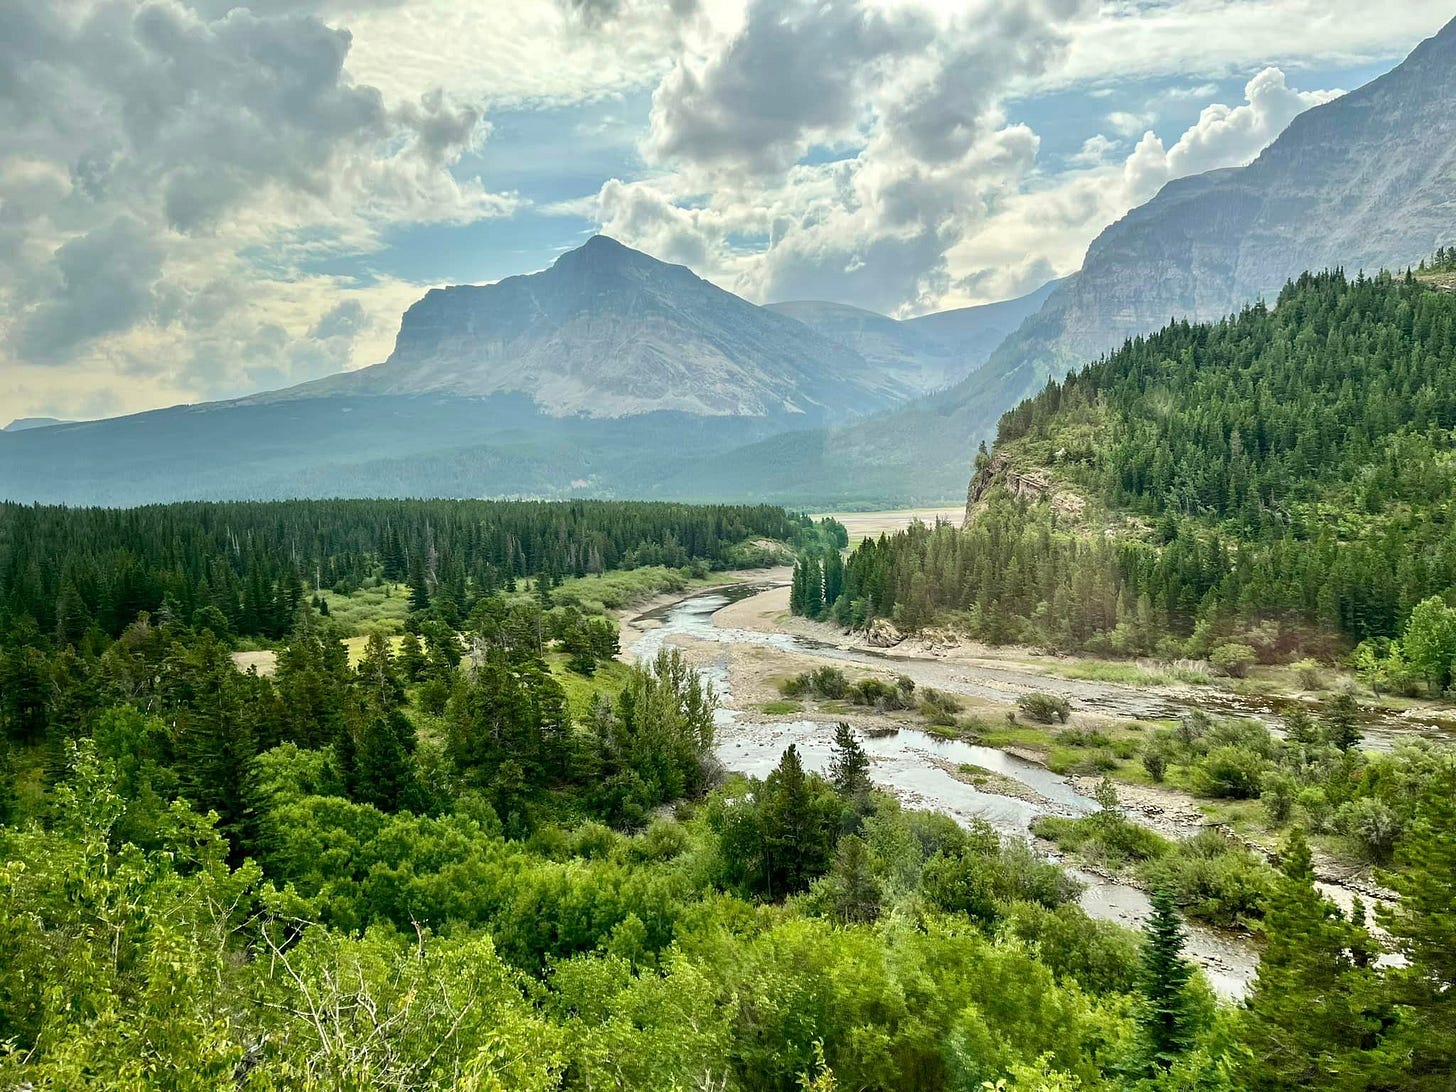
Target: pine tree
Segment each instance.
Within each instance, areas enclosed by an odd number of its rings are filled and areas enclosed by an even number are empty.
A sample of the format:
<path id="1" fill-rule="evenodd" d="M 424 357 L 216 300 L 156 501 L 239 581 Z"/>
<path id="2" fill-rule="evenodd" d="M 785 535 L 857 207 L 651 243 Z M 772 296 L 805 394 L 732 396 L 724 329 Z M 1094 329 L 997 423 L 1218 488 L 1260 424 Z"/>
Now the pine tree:
<path id="1" fill-rule="evenodd" d="M 1139 1062 L 1143 1073 L 1152 1074 L 1169 1069 L 1193 1044 L 1195 1031 L 1187 987 L 1192 974 L 1192 966 L 1182 957 L 1183 929 L 1171 892 L 1161 887 L 1150 898 L 1152 912 L 1145 929 L 1141 960 L 1140 989 L 1142 1000 L 1138 1016 L 1140 1043 Z"/>
<path id="2" fill-rule="evenodd" d="M 14 767 L 12 757 L 12 749 L 8 740 L 0 736 L 0 826 L 12 824 L 19 818 L 19 800 L 16 792 Z"/>
<path id="3" fill-rule="evenodd" d="M 397 663 L 400 672 L 407 683 L 412 684 L 418 682 L 427 662 L 425 654 L 417 635 L 413 633 L 406 633 L 401 642 Z"/>
<path id="4" fill-rule="evenodd" d="M 1347 691 L 1339 694 L 1331 701 L 1322 719 L 1324 737 L 1328 743 L 1344 753 L 1359 743 L 1363 737 L 1360 727 L 1360 708 L 1354 696 Z"/>
<path id="5" fill-rule="evenodd" d="M 847 722 L 839 722 L 836 727 L 828 778 L 842 798 L 852 800 L 866 796 L 871 790 L 871 781 L 869 774 L 870 760 Z"/>
<path id="6" fill-rule="evenodd" d="M 873 872 L 872 864 L 866 844 L 857 836 L 850 834 L 840 840 L 830 878 L 833 910 L 836 918 L 846 924 L 863 924 L 873 922 L 880 914 L 882 893 L 879 883 Z"/>
<path id="7" fill-rule="evenodd" d="M 397 712 L 379 713 L 369 718 L 363 727 L 357 755 L 353 797 L 359 802 L 369 804 L 388 812 L 398 809 L 408 796 L 414 779 L 412 764 L 402 738 L 406 729 L 412 734 L 413 730 L 404 714 Z"/>
<path id="8" fill-rule="evenodd" d="M 185 673 L 186 704 L 177 717 L 179 771 L 185 796 L 199 810 L 217 812 L 219 830 L 229 838 L 235 859 L 241 859 L 252 844 L 252 765 L 258 749 L 252 720 L 257 711 L 247 699 L 245 678 L 236 672 L 224 648 L 206 633 L 177 666 Z"/>
<path id="9" fill-rule="evenodd" d="M 784 752 L 779 765 L 765 783 L 763 793 L 763 839 L 767 873 L 765 891 L 770 898 L 778 898 L 806 889 L 810 881 L 824 872 L 830 862 L 839 821 L 837 801 L 823 781 L 806 773 L 796 747 L 791 744 Z"/>
<path id="10" fill-rule="evenodd" d="M 1396 868 L 1387 878 L 1400 900 L 1379 913 L 1380 923 L 1394 939 L 1394 948 L 1406 959 L 1406 967 L 1391 973 L 1393 996 L 1408 1012 L 1400 1030 L 1400 1055 L 1409 1058 L 1409 1079 L 1403 1087 L 1430 1092 L 1450 1090 L 1456 1069 L 1456 765 L 1449 760 L 1427 786 L 1417 806 L 1416 817 L 1396 850 Z"/>
<path id="11" fill-rule="evenodd" d="M 1316 892 L 1309 849 L 1298 827 L 1291 834 L 1278 862 L 1282 876 L 1270 898 L 1265 920 L 1266 942 L 1240 1031 L 1246 1056 L 1239 1073 L 1245 1089 L 1275 1092 L 1305 1088 L 1364 1090 L 1371 1075 L 1390 1064 L 1377 1053 L 1391 1020 L 1373 967 L 1374 943 L 1359 920 L 1347 920 L 1337 907 Z"/>
<path id="12" fill-rule="evenodd" d="M 410 558 L 408 583 L 410 588 L 409 608 L 413 612 L 425 612 L 429 610 L 430 604 L 430 594 L 423 560 L 417 553 Z"/>

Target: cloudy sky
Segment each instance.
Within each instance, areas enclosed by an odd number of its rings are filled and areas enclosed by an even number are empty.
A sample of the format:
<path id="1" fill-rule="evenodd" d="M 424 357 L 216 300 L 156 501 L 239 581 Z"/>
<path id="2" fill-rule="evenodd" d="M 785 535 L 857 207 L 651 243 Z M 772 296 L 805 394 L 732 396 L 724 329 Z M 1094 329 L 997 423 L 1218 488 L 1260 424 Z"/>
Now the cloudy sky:
<path id="1" fill-rule="evenodd" d="M 599 229 L 757 301 L 828 298 L 900 316 L 1011 297 L 1076 268 L 1095 233 L 1172 178 L 1251 160 L 1299 111 L 1379 76 L 1454 14 L 1448 0 L 1185 0 L 115 0 L 0 0 L 0 416 L 95 417 L 269 389 L 385 358 L 403 309 L 430 285 L 487 281 L 540 268 Z"/>

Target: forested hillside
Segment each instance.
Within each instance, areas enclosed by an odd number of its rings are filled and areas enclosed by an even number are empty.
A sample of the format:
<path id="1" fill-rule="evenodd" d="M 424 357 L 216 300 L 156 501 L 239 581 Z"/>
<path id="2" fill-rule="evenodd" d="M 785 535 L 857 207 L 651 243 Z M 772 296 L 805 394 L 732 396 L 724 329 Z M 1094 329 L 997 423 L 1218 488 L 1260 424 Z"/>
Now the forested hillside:
<path id="1" fill-rule="evenodd" d="M 1109 652 L 1204 656 L 1220 642 L 1239 641 L 1270 657 L 1337 650 L 1365 639 L 1398 637 L 1418 602 L 1456 590 L 1452 444 L 1456 415 L 1456 298 L 1424 273 L 1351 279 L 1338 272 L 1304 276 L 1285 290 L 1273 308 L 1258 305 L 1219 324 L 1176 323 L 1083 369 L 1005 414 L 994 451 L 981 456 L 971 485 L 966 529 L 923 529 L 864 545 L 846 564 L 840 602 L 811 606 L 850 623 L 891 615 L 913 629 L 944 611 L 958 612 L 973 632 L 992 640 L 1024 640 Z"/>
<path id="2" fill-rule="evenodd" d="M 1281 751 L 1279 761 L 1328 786 L 1327 806 L 1375 822 L 1399 907 L 1381 911 L 1381 935 L 1320 896 L 1301 834 L 1292 831 L 1276 872 L 1261 863 L 1238 883 L 1265 937 L 1263 962 L 1246 1006 L 1221 1005 L 1181 953 L 1180 904 L 1208 918 L 1248 854 L 1170 849 L 1145 935 L 1091 919 L 1076 903 L 1082 885 L 1020 838 L 907 808 L 874 788 L 871 757 L 848 724 L 836 731 L 826 776 L 815 774 L 792 746 L 763 780 L 726 775 L 719 759 L 715 692 L 675 650 L 638 665 L 619 661 L 616 624 L 582 591 L 624 579 L 611 568 L 650 562 L 725 565 L 774 552 L 758 536 L 792 540 L 809 556 L 838 557 L 845 529 L 766 508 L 712 509 L 667 505 L 325 503 L 172 506 L 132 511 L 4 509 L 5 624 L 0 627 L 0 1086 L 41 1089 L 588 1090 L 1062 1090 L 1444 1090 L 1453 1067 L 1455 772 L 1434 749 L 1375 761 L 1317 740 Z M 351 582 L 399 590 L 396 632 L 351 633 L 327 604 L 354 605 Z M 1122 844 L 1135 832 L 1110 795 L 1101 812 L 1046 829 L 1057 840 Z M 1229 724 L 1168 742 L 1169 769 L 1222 770 Z M 239 670 L 230 652 L 246 638 L 273 644 L 271 671 Z M 802 566 L 794 601 L 813 605 L 815 583 Z M 304 593 L 310 566 L 340 587 Z M 1382 946 L 1404 957 L 1398 968 L 1374 965 Z"/>
<path id="3" fill-rule="evenodd" d="M 428 599 L 439 591 L 463 616 L 475 599 L 512 584 L 516 578 L 544 573 L 550 579 L 655 565 L 721 568 L 763 560 L 763 550 L 745 545 L 752 540 L 793 541 L 807 526 L 772 505 L 714 507 L 642 502 L 390 501 L 327 500 L 266 503 L 187 503 L 131 509 L 78 509 L 0 504 L 0 627 L 32 626 L 65 642 L 78 641 L 91 629 L 113 638 L 142 611 L 166 611 L 193 625 L 209 607 L 218 614 L 209 624 L 219 634 L 280 636 L 291 629 L 307 585 L 349 593 L 370 578 L 408 582 Z"/>

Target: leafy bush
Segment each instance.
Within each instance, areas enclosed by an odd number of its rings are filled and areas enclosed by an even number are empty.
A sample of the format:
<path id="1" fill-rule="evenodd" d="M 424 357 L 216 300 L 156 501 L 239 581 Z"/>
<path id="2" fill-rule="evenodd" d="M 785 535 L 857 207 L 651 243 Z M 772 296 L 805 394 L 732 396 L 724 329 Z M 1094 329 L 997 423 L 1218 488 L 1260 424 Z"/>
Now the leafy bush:
<path id="1" fill-rule="evenodd" d="M 1111 739 L 1100 731 L 1093 729 L 1070 728 L 1057 733 L 1055 737 L 1056 742 L 1070 747 L 1107 747 L 1111 745 Z"/>
<path id="2" fill-rule="evenodd" d="M 1170 843 L 1155 832 L 1130 821 L 1114 810 L 1106 810 L 1078 819 L 1055 816 L 1039 816 L 1031 825 L 1032 834 L 1053 842 L 1063 851 L 1076 854 L 1089 861 L 1116 869 L 1127 863 L 1154 860 L 1168 851 Z"/>
<path id="3" fill-rule="evenodd" d="M 1066 723 L 1070 715 L 1070 703 L 1065 697 L 1039 692 L 1032 692 L 1021 696 L 1018 700 L 1017 704 L 1022 713 L 1033 721 L 1046 724 L 1059 722 Z"/>
<path id="4" fill-rule="evenodd" d="M 870 706 L 882 711 L 894 711 L 910 708 L 912 704 L 912 691 L 896 686 L 892 686 L 877 678 L 870 677 L 860 680 L 849 689 L 849 699 L 856 704 Z"/>
<path id="5" fill-rule="evenodd" d="M 1321 690 L 1325 688 L 1324 674 L 1321 665 L 1315 660 L 1307 658 L 1299 661 L 1292 665 L 1294 669 L 1300 686 L 1306 690 Z"/>
<path id="6" fill-rule="evenodd" d="M 1262 858 L 1215 831 L 1204 831 L 1175 845 L 1172 850 L 1144 869 L 1143 875 L 1151 887 L 1171 890 L 1177 903 L 1190 916 L 1221 926 L 1246 925 L 1261 918 L 1275 878 L 1274 872 Z"/>
<path id="7" fill-rule="evenodd" d="M 955 726 L 956 716 L 961 710 L 962 706 L 960 701 L 952 695 L 928 687 L 920 690 L 920 712 L 932 725 Z"/>
<path id="8" fill-rule="evenodd" d="M 1259 795 L 1266 760 L 1254 752 L 1234 746 L 1219 746 L 1192 767 L 1192 780 L 1194 791 L 1203 796 L 1233 799 L 1251 799 Z"/>
<path id="9" fill-rule="evenodd" d="M 1388 861 L 1403 825 L 1399 816 L 1385 802 L 1373 797 L 1364 797 L 1342 804 L 1334 816 L 1334 828 L 1354 841 L 1369 858 L 1379 864 Z"/>
<path id="10" fill-rule="evenodd" d="M 1168 761 L 1167 750 L 1158 741 L 1149 741 L 1145 746 L 1141 755 L 1143 765 L 1152 780 L 1156 783 L 1162 783 L 1165 777 Z"/>
<path id="11" fill-rule="evenodd" d="M 848 696 L 850 689 L 849 681 L 841 669 L 825 666 L 793 677 L 783 682 L 780 688 L 786 697 L 794 698 L 805 697 L 812 697 L 830 700 L 839 700 Z"/>
<path id="12" fill-rule="evenodd" d="M 1246 676 L 1249 668 L 1257 661 L 1255 651 L 1250 645 L 1234 642 L 1230 642 L 1218 646 L 1211 651 L 1209 658 L 1214 667 L 1223 673 L 1234 678 L 1242 678 Z"/>
<path id="13" fill-rule="evenodd" d="M 1297 800 L 1306 825 L 1312 833 L 1325 833 L 1330 829 L 1333 816 L 1333 808 L 1324 789 L 1317 786 L 1303 788 L 1299 793 Z"/>
<path id="14" fill-rule="evenodd" d="M 1270 823 L 1275 826 L 1281 826 L 1289 820 L 1294 807 L 1298 786 L 1292 777 L 1281 771 L 1272 771 L 1263 776 L 1261 799 Z"/>

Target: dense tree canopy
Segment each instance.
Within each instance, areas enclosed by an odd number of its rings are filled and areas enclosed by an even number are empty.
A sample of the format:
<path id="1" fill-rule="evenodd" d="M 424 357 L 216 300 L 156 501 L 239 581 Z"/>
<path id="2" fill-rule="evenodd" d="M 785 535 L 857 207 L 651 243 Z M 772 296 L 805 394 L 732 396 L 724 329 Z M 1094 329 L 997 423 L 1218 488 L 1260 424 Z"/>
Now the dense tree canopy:
<path id="1" fill-rule="evenodd" d="M 921 528 L 862 544 L 839 573 L 833 560 L 806 559 L 796 606 L 809 615 L 829 613 L 847 626 L 889 616 L 916 630 L 947 610 L 963 612 L 974 633 L 994 641 L 1023 640 L 1109 652 L 1207 656 L 1221 642 L 1248 643 L 1260 657 L 1331 651 L 1330 636 L 1346 642 L 1400 636 L 1416 603 L 1456 591 L 1456 470 L 1448 456 L 1456 426 L 1456 293 L 1436 290 L 1417 277 L 1348 278 L 1337 272 L 1304 276 L 1284 290 L 1274 308 L 1257 305 L 1220 324 L 1176 323 L 1085 368 L 1004 415 L 995 452 L 980 459 L 973 516 L 966 530 Z M 1444 681 L 1450 663 L 1429 670 Z"/>
<path id="2" fill-rule="evenodd" d="M 647 502 L 413 501 L 328 500 L 257 503 L 183 503 L 131 509 L 78 509 L 0 504 L 0 631 L 32 626 L 62 643 L 77 643 L 91 628 L 114 637 L 142 611 L 175 613 L 181 620 L 235 633 L 277 638 L 290 630 L 297 609 L 315 586 L 350 591 L 372 576 L 410 583 L 423 608 L 437 591 L 456 600 L 459 608 L 526 575 L 547 574 L 556 578 L 652 565 L 726 567 L 754 558 L 742 548 L 750 540 L 790 541 L 807 531 L 808 523 L 772 506 L 700 506 Z"/>

